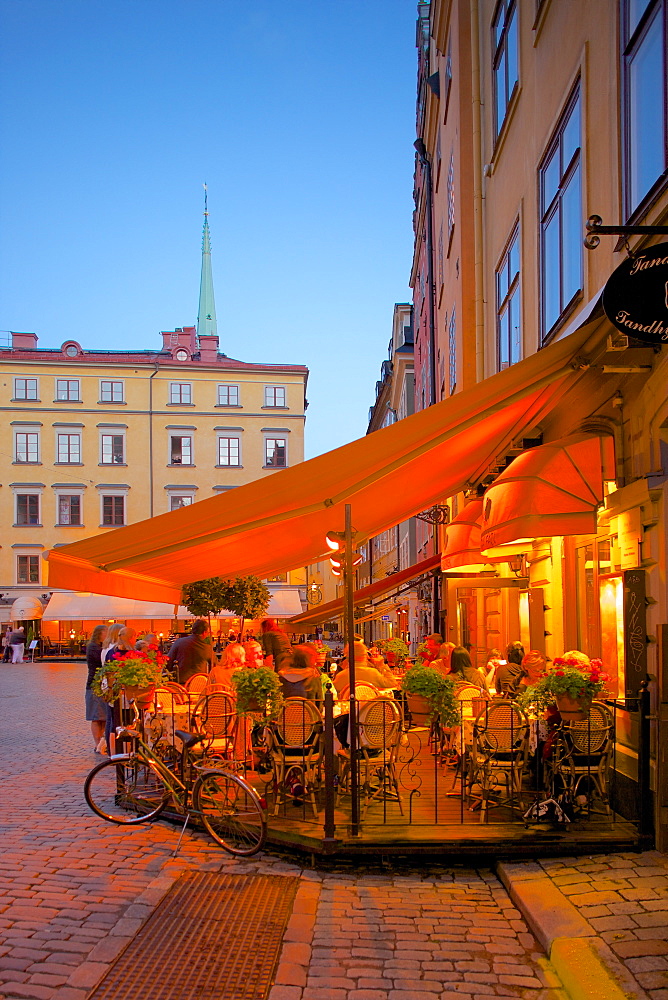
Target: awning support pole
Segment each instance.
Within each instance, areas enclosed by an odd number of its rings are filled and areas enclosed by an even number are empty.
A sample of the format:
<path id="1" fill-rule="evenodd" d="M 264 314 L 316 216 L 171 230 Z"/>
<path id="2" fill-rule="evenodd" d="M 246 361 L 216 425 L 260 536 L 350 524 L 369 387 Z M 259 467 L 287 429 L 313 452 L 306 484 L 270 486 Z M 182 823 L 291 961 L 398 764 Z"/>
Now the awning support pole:
<path id="1" fill-rule="evenodd" d="M 346 503 L 345 509 L 344 558 L 344 571 L 343 575 L 344 591 L 345 623 L 344 629 L 348 646 L 348 661 L 350 694 L 349 713 L 350 779 L 351 807 L 351 836 L 359 835 L 359 807 L 358 782 L 359 776 L 357 754 L 357 715 L 355 689 L 355 641 L 353 555 L 353 537 L 351 505 Z"/>

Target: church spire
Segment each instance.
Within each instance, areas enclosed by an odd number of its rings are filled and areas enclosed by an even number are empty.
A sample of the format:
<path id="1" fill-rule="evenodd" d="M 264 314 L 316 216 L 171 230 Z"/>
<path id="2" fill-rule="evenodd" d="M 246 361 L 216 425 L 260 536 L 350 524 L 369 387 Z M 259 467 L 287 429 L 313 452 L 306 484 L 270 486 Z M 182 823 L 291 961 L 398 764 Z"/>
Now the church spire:
<path id="1" fill-rule="evenodd" d="M 201 278 L 197 327 L 197 336 L 210 335 L 217 335 L 217 327 L 211 261 L 210 237 L 208 219 L 208 193 L 206 182 L 204 186 L 204 221 L 203 228 Z"/>

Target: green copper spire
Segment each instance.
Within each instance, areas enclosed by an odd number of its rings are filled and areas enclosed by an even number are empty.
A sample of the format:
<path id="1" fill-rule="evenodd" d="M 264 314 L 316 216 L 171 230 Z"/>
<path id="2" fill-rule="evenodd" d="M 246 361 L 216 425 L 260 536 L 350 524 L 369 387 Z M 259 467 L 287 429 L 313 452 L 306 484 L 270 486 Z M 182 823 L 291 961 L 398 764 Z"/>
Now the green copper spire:
<path id="1" fill-rule="evenodd" d="M 207 335 L 217 335 L 217 327 L 213 283 L 211 261 L 210 237 L 208 219 L 208 198 L 207 185 L 204 184 L 205 199 L 204 204 L 204 216 L 202 248 L 201 278 L 197 330 L 198 336 Z"/>

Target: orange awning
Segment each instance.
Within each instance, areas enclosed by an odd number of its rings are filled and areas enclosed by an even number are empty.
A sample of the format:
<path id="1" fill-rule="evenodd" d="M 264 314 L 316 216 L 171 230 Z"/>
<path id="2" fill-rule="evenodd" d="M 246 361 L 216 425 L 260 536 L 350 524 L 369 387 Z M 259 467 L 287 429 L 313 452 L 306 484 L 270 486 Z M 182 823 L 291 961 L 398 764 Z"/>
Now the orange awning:
<path id="1" fill-rule="evenodd" d="M 454 518 L 447 526 L 445 530 L 445 545 L 441 560 L 441 568 L 443 572 L 479 572 L 487 562 L 480 552 L 480 541 L 483 501 L 482 497 L 477 497 L 467 502 L 461 513 Z"/>
<path id="2" fill-rule="evenodd" d="M 612 437 L 579 434 L 531 449 L 518 456 L 497 478 L 484 494 L 481 545 L 483 551 L 518 540 L 552 536 L 595 533 L 597 508 L 603 499 L 603 480 L 614 478 L 614 447 Z"/>
<path id="3" fill-rule="evenodd" d="M 343 529 L 345 504 L 350 502 L 357 543 L 390 528 L 482 478 L 498 454 L 551 411 L 565 391 L 583 376 L 588 350 L 598 348 L 604 337 L 583 327 L 573 334 L 461 393 L 326 454 L 187 507 L 49 551 L 49 586 L 178 604 L 182 584 L 214 575 L 265 577 L 320 561 L 327 531 Z"/>
<path id="4" fill-rule="evenodd" d="M 439 566 L 441 556 L 437 554 L 407 568 L 392 574 L 354 592 L 354 605 L 367 603 L 374 598 L 390 592 L 402 584 L 415 579 Z M 342 614 L 344 605 L 343 598 L 340 598 L 310 610 L 289 620 L 289 625 L 319 623 L 331 620 Z"/>

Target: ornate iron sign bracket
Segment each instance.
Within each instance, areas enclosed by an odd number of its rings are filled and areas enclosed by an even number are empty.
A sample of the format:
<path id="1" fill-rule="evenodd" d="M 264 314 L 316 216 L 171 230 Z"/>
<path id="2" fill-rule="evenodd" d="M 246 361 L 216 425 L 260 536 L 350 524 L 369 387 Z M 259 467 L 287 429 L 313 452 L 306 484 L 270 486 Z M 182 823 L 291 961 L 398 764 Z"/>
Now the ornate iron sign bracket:
<path id="1" fill-rule="evenodd" d="M 416 518 L 431 524 L 445 524 L 449 523 L 450 515 L 450 508 L 446 505 L 437 504 L 426 510 L 415 515 Z"/>
<path id="2" fill-rule="evenodd" d="M 618 235 L 624 237 L 635 235 L 668 235 L 668 226 L 603 226 L 601 217 L 597 215 L 591 215 L 586 222 L 587 235 L 583 242 L 586 248 L 592 250 L 597 248 L 600 243 L 600 235 Z"/>

